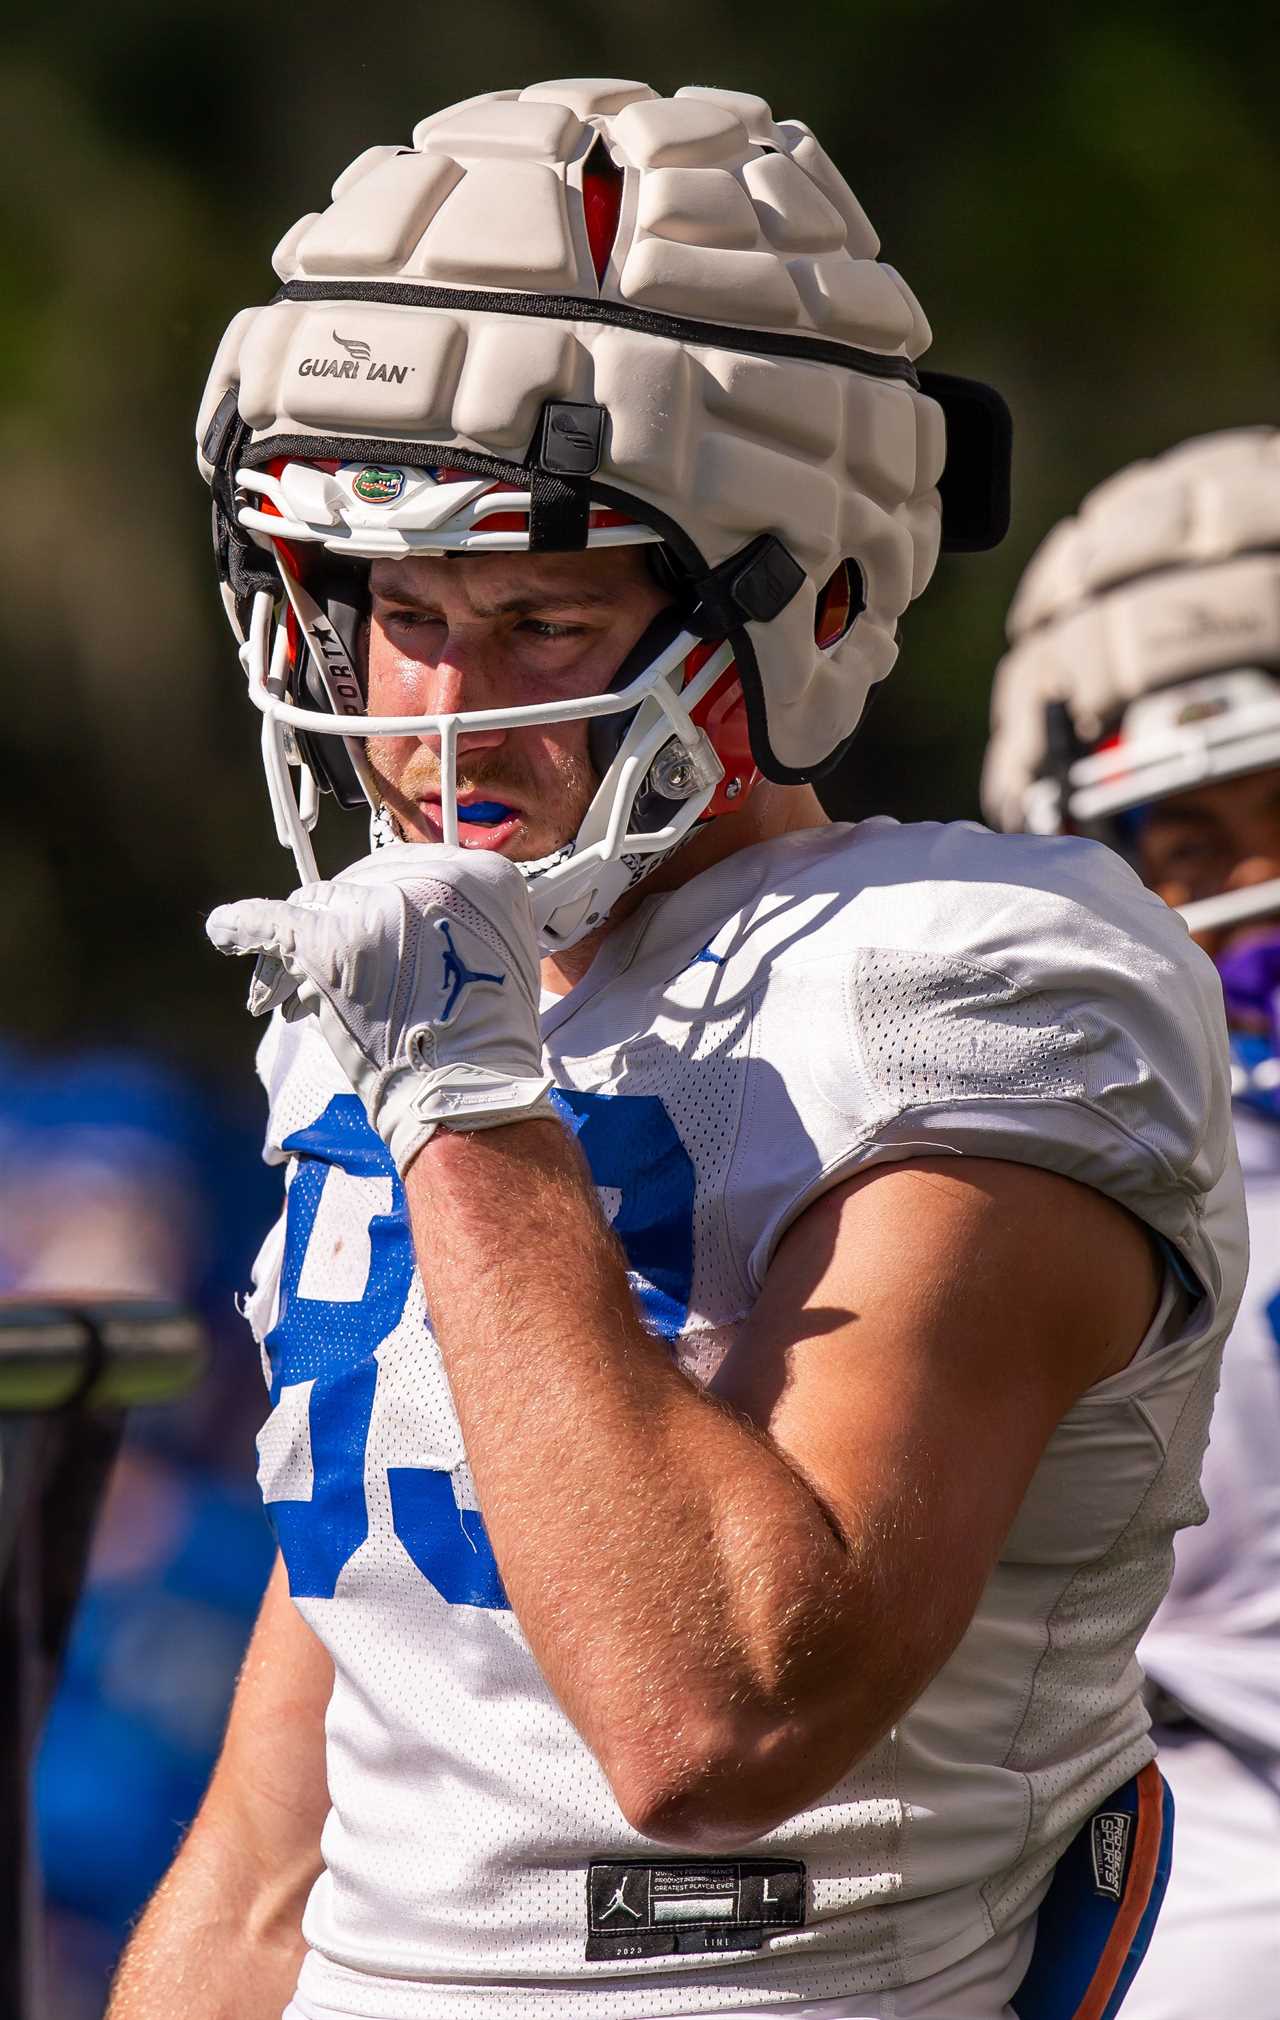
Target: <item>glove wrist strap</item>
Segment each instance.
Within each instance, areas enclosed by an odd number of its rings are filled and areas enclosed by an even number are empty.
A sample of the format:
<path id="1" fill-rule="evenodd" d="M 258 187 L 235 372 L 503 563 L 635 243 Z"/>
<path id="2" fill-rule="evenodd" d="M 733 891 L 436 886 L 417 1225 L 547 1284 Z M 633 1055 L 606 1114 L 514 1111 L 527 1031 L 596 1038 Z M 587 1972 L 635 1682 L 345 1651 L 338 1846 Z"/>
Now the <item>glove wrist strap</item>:
<path id="1" fill-rule="evenodd" d="M 549 1073 L 521 1076 L 458 1061 L 429 1073 L 412 1072 L 382 1105 L 381 1130 L 402 1177 L 416 1154 L 440 1126 L 468 1132 L 535 1117 L 557 1120 L 557 1113 L 549 1097 L 553 1082 Z"/>

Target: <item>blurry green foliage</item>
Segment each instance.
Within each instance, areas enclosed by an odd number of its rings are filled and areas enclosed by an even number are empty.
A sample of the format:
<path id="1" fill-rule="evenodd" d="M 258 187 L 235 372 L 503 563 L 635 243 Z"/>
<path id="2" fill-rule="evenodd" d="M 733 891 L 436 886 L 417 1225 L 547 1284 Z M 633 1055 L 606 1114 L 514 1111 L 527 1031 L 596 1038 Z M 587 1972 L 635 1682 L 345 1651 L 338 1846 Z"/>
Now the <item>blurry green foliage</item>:
<path id="1" fill-rule="evenodd" d="M 256 731 L 213 587 L 205 492 L 193 474 L 190 425 L 209 358 L 231 311 L 271 292 L 270 249 L 297 214 L 322 204 L 334 174 L 369 141 L 401 139 L 423 112 L 481 89 L 560 75 L 643 76 L 660 88 L 704 80 L 761 91 L 781 114 L 806 117 L 844 169 L 933 321 L 937 366 L 992 377 L 1011 401 L 1017 428 L 1014 532 L 994 556 L 948 559 L 906 626 L 903 654 L 835 791 L 842 807 L 910 816 L 973 814 L 988 684 L 1016 576 L 1046 528 L 1112 469 L 1197 431 L 1275 418 L 1280 282 L 1274 235 L 1280 200 L 1274 102 L 1280 32 L 1270 11 L 1090 1 L 1064 9 L 868 0 L 861 4 L 488 0 L 470 6 L 222 5 L 66 0 L 9 25 L 0 87 L 8 166 L 0 190 L 5 266 L 0 308 L 0 434 L 6 505 L 0 564 L 7 660 L 0 945 L 7 1025 L 62 1038 L 91 1029 L 136 1038 L 214 1067 L 247 1056 L 240 976 L 205 949 L 200 917 L 219 897 L 286 887 L 257 774 Z"/>

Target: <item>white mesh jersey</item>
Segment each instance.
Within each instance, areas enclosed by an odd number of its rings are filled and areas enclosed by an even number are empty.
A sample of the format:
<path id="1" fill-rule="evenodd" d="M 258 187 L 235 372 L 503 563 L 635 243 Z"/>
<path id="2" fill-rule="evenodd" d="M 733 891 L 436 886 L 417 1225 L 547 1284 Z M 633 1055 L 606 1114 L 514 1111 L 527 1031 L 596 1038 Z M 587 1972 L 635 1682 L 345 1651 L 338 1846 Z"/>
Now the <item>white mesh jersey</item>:
<path id="1" fill-rule="evenodd" d="M 869 822 L 808 832 L 741 852 L 617 928 L 580 985 L 545 1014 L 545 1040 L 566 1123 L 578 1133 L 648 1323 L 697 1379 L 709 1378 L 753 1306 L 781 1233 L 823 1189 L 871 1162 L 942 1150 L 1036 1163 L 1113 1194 L 1158 1231 L 1201 1290 L 1190 1300 L 1169 1283 L 1158 1320 L 1129 1368 L 1085 1394 L 1053 1433 L 968 1632 L 901 1724 L 829 1793 L 743 1852 L 802 1863 L 803 1924 L 748 1950 L 587 1961 L 588 1868 L 618 1861 L 698 1866 L 629 1829 L 598 1766 L 548 1690 L 501 1590 L 415 1268 L 399 1181 L 325 1046 L 306 1026 L 275 1024 L 261 1050 L 270 1108 L 268 1157 L 288 1162 L 287 1214 L 263 1248 L 251 1310 L 275 1404 L 260 1439 L 260 1479 L 300 1610 L 334 1657 L 325 1866 L 306 1911 L 302 1994 L 317 2011 L 395 2020 L 561 2019 L 580 2010 L 611 2020 L 833 2000 L 927 1978 L 1029 1913 L 1073 1828 L 1151 1753 L 1133 1650 L 1168 1581 L 1174 1530 L 1204 1516 L 1197 1483 L 1223 1336 L 1241 1292 L 1244 1243 L 1219 982 L 1178 921 L 1111 853 L 1085 841 L 996 837 L 974 826 Z M 694 1885 L 712 1895 L 733 1862 L 719 1857 Z"/>
<path id="2" fill-rule="evenodd" d="M 1271 1756 L 1273 1775 L 1280 1766 L 1280 1117 L 1239 1101 L 1235 1111 L 1254 1267 L 1224 1355 L 1222 1380 L 1201 1482 L 1210 1512 L 1205 1525 L 1178 1538 L 1173 1583 L 1139 1651 L 1146 1671 L 1206 1726 L 1252 1754 Z"/>

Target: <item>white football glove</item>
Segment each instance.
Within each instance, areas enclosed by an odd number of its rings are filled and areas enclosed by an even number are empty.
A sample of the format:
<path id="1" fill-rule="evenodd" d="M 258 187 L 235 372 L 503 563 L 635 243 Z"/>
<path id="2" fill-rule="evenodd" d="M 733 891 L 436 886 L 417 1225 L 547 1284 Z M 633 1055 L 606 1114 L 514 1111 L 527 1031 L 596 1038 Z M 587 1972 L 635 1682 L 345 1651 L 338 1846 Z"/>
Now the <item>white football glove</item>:
<path id="1" fill-rule="evenodd" d="M 206 922 L 209 938 L 224 954 L 258 953 L 247 1003 L 256 1016 L 280 1007 L 289 1020 L 312 1014 L 402 1173 L 439 1125 L 470 1131 L 534 1115 L 554 1117 L 539 1028 L 539 957 L 525 880 L 515 866 L 498 854 L 401 841 L 380 849 L 328 882 L 308 884 L 281 901 L 255 899 L 218 907 Z"/>

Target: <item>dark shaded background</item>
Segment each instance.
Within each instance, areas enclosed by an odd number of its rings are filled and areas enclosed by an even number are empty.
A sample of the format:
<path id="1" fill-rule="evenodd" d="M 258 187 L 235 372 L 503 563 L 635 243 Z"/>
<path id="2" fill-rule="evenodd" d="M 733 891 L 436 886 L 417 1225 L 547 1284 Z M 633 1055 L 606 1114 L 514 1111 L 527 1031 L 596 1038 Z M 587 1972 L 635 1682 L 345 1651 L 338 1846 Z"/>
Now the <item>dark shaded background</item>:
<path id="1" fill-rule="evenodd" d="M 7 1184 L 27 1199 L 29 1168 L 74 1173 L 86 1230 L 135 1185 L 175 1242 L 172 1201 L 186 1202 L 177 1276 L 221 1318 L 213 1394 L 131 1447 L 42 1772 L 45 1852 L 62 1905 L 54 2008 L 61 2020 L 92 2020 L 118 1934 L 195 1803 L 266 1554 L 246 1480 L 261 1403 L 250 1340 L 230 1310 L 272 1189 L 251 1148 L 258 1121 L 242 975 L 206 947 L 201 917 L 219 899 L 288 889 L 292 868 L 275 848 L 258 768 L 257 731 L 213 584 L 206 493 L 194 474 L 191 425 L 210 356 L 232 311 L 273 291 L 269 252 L 297 215 L 324 205 L 333 176 L 369 142 L 403 140 L 424 112 L 483 89 L 584 72 L 740 86 L 809 121 L 844 170 L 933 322 L 935 366 L 994 379 L 1015 412 L 1015 528 L 995 555 L 947 560 L 906 625 L 903 654 L 830 798 L 837 810 L 970 816 L 1004 611 L 1022 565 L 1049 525 L 1107 473 L 1192 433 L 1277 418 L 1280 29 L 1270 11 L 1078 0 L 1067 10 L 909 0 L 764 5 L 761 0 L 480 0 L 469 6 L 223 3 L 62 0 L 7 25 L 0 82 L 7 165 L 1 185 L 0 434 L 5 503 L 0 563 L 5 655 L 5 790 L 0 797 L 0 1031 L 13 1095 Z M 38 1084 L 62 1085 L 87 1044 L 123 1046 L 147 1071 L 175 1075 L 203 1120 L 181 1126 L 183 1178 L 158 1180 L 149 1135 L 175 1136 L 163 1099 L 118 1107 L 111 1148 L 55 1139 Z M 70 1178 L 53 1184 L 66 1220 Z M 98 1071 L 114 1102 L 119 1071 Z"/>

